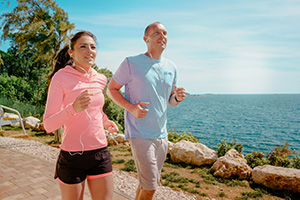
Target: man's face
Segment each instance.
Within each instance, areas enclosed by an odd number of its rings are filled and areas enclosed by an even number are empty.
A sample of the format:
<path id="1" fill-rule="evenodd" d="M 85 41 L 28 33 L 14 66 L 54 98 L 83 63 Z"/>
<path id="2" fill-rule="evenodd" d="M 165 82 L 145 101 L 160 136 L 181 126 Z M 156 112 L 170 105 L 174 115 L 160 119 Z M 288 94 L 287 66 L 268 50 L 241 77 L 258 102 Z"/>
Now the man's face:
<path id="1" fill-rule="evenodd" d="M 145 40 L 147 44 L 149 49 L 159 50 L 163 50 L 166 48 L 167 40 L 167 33 L 166 29 L 163 25 L 159 23 L 154 23 L 156 24 L 151 25 L 146 36 L 145 35 L 146 39 Z"/>

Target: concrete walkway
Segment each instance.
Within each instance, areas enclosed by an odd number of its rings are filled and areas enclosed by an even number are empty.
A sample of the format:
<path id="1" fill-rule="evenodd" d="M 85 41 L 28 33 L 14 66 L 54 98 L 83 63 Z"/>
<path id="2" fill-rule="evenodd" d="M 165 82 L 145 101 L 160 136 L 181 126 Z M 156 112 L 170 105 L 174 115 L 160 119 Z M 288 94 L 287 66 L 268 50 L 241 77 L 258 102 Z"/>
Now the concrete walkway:
<path id="1" fill-rule="evenodd" d="M 43 199 L 60 200 L 61 199 L 59 187 L 58 182 L 53 177 L 55 165 L 51 163 L 47 162 L 35 157 L 25 154 L 9 149 L 4 148 L 0 148 L 0 199 L 3 200 L 43 200 Z M 126 200 L 131 199 L 120 192 L 115 190 L 114 193 L 113 200 Z M 85 191 L 84 200 L 88 200 L 91 199 L 89 193 L 87 185 Z"/>

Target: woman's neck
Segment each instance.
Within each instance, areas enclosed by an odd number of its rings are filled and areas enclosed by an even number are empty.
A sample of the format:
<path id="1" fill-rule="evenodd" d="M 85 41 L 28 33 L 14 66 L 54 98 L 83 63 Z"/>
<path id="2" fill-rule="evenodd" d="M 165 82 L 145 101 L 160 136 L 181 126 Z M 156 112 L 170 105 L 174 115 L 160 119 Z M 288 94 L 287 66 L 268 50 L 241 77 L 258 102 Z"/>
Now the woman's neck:
<path id="1" fill-rule="evenodd" d="M 75 69 L 80 72 L 89 74 L 91 70 L 91 67 L 90 67 L 87 69 L 85 69 L 85 68 L 78 65 L 75 65 Z"/>

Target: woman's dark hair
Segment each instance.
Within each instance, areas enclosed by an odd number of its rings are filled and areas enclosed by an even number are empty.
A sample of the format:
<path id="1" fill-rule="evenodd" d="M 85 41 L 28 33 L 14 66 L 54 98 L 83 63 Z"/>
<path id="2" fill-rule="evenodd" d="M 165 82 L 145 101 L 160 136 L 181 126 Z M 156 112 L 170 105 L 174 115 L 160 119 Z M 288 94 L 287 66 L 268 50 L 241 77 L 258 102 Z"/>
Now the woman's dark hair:
<path id="1" fill-rule="evenodd" d="M 78 32 L 74 35 L 71 37 L 69 45 L 64 46 L 58 53 L 54 58 L 54 61 L 53 70 L 49 77 L 49 82 L 51 79 L 58 70 L 65 67 L 67 65 L 72 65 L 73 61 L 69 54 L 68 55 L 68 50 L 70 49 L 74 50 L 74 46 L 79 38 L 85 35 L 87 35 L 93 38 L 96 43 L 97 41 L 95 35 L 88 31 L 82 31 Z"/>

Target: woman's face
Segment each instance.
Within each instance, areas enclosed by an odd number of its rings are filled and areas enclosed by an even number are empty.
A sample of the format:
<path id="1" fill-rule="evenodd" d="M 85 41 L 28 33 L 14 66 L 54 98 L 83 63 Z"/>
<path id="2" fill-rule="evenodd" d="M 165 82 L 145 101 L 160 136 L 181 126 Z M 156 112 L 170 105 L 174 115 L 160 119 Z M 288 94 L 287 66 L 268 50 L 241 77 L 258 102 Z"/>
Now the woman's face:
<path id="1" fill-rule="evenodd" d="M 96 43 L 92 37 L 88 35 L 83 35 L 77 40 L 74 46 L 73 50 L 70 51 L 70 54 L 73 59 L 75 63 L 75 66 L 79 66 L 84 68 L 87 69 L 92 66 L 95 62 L 97 52 L 96 47 Z"/>

